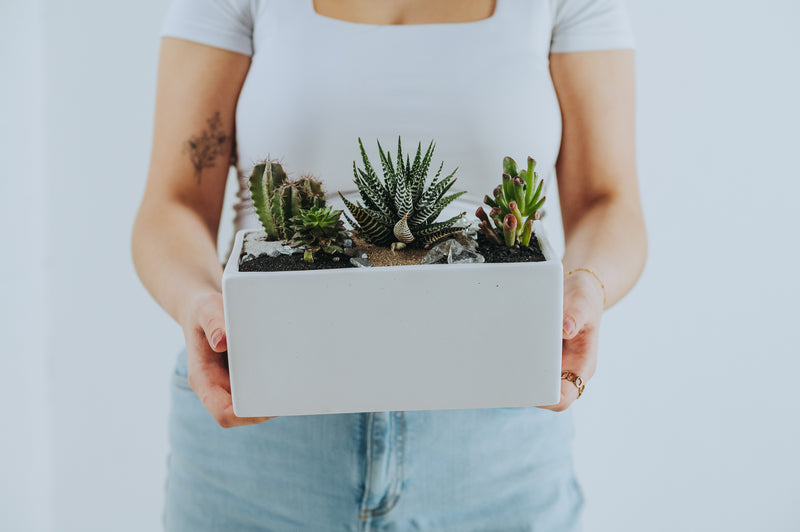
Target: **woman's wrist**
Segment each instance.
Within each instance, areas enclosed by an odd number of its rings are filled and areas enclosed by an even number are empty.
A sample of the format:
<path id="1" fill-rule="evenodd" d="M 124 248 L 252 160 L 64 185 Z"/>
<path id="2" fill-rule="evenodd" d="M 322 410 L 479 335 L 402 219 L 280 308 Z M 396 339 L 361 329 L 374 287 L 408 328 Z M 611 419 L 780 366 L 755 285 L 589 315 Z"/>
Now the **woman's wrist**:
<path id="1" fill-rule="evenodd" d="M 607 291 L 605 285 L 598 274 L 589 268 L 582 268 L 575 268 L 570 270 L 565 274 L 567 278 L 575 274 L 587 274 L 591 276 L 596 282 L 596 286 L 599 286 L 602 296 L 602 305 L 601 309 L 605 310 L 607 303 Z"/>
<path id="2" fill-rule="evenodd" d="M 179 324 L 182 328 L 202 326 L 198 321 L 198 309 L 222 297 L 219 291 L 212 288 L 208 288 L 197 291 L 186 299 L 180 314 Z"/>
<path id="3" fill-rule="evenodd" d="M 605 308 L 607 299 L 606 294 L 605 285 L 596 273 L 587 268 L 575 268 L 568 271 L 565 275 L 565 285 L 580 292 L 590 305 L 592 309 L 597 310 L 600 314 Z"/>

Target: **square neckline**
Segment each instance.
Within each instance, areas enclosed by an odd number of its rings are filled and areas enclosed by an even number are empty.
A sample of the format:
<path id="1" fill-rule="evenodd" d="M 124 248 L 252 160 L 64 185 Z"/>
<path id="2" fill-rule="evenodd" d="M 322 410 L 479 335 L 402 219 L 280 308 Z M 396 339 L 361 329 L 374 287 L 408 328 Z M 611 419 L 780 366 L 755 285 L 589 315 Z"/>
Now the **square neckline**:
<path id="1" fill-rule="evenodd" d="M 491 25 L 497 18 L 504 0 L 495 0 L 494 10 L 490 16 L 485 18 L 473 21 L 447 23 L 449 22 L 408 24 L 381 24 L 363 23 L 344 20 L 320 14 L 316 9 L 315 0 L 306 0 L 305 4 L 312 17 L 326 23 L 333 24 L 348 25 L 352 27 L 357 27 L 377 29 L 377 28 L 386 29 L 399 30 L 403 29 L 416 30 L 427 28 L 434 28 L 475 27 L 478 25 Z"/>

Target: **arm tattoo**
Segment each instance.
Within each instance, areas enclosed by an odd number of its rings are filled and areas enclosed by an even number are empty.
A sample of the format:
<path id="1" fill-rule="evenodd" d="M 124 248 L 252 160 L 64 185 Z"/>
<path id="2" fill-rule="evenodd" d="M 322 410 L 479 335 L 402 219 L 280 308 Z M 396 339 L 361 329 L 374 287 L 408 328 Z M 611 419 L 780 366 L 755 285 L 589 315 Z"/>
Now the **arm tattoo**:
<path id="1" fill-rule="evenodd" d="M 208 128 L 199 135 L 191 136 L 185 145 L 185 151 L 188 151 L 195 173 L 197 183 L 201 182 L 202 169 L 214 167 L 217 158 L 223 153 L 223 149 L 230 137 L 222 128 L 220 115 L 217 111 L 212 117 L 207 120 Z"/>

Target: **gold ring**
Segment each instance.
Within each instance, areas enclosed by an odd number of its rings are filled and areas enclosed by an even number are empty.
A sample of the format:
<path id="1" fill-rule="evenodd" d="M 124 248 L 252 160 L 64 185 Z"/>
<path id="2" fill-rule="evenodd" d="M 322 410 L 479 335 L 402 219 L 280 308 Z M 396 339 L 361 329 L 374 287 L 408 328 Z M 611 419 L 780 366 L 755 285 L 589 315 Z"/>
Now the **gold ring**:
<path id="1" fill-rule="evenodd" d="M 561 375 L 561 379 L 571 382 L 575 385 L 578 390 L 578 399 L 584 391 L 585 385 L 582 378 L 574 373 L 568 370 L 564 370 Z"/>

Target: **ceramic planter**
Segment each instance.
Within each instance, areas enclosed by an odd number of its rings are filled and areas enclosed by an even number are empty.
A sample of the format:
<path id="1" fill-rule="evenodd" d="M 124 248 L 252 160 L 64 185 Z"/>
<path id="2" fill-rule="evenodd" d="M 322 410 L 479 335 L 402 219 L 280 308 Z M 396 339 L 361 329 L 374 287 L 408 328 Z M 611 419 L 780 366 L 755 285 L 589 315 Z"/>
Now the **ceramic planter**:
<path id="1" fill-rule="evenodd" d="M 537 220 L 533 228 L 547 260 L 543 262 L 499 264 L 444 264 L 285 272 L 238 272 L 238 262 L 246 231 L 238 232 L 222 281 L 234 413 L 239 416 L 265 416 L 382 411 L 534 406 L 553 404 L 559 401 L 562 338 L 563 270 Z"/>

